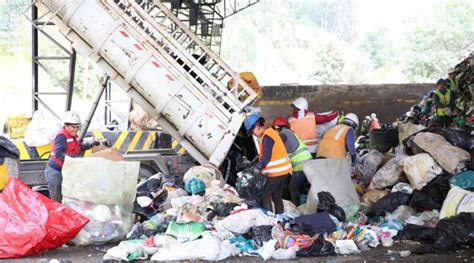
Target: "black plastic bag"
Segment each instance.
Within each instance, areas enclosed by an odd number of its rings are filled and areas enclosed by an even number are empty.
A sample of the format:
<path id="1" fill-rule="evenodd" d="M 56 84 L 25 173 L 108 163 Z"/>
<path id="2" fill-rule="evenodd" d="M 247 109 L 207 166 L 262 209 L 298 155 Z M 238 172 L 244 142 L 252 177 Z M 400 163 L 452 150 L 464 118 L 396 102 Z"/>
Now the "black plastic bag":
<path id="1" fill-rule="evenodd" d="M 317 212 L 328 212 L 335 217 L 341 222 L 343 222 L 346 220 L 346 216 L 344 210 L 335 203 L 335 200 L 331 193 L 322 191 L 317 194 L 319 201 L 317 209 Z"/>
<path id="2" fill-rule="evenodd" d="M 266 184 L 266 177 L 260 173 L 255 173 L 254 165 L 242 171 L 237 181 L 236 185 L 236 189 L 239 194 L 239 196 L 245 199 L 252 199 L 260 195 L 264 188 Z"/>
<path id="3" fill-rule="evenodd" d="M 214 217 L 218 216 L 219 217 L 225 217 L 229 215 L 230 213 L 238 204 L 232 203 L 223 203 L 211 202 L 211 206 L 208 209 L 209 214 L 208 214 L 207 218 L 210 222 Z"/>
<path id="4" fill-rule="evenodd" d="M 271 225 L 265 225 L 261 226 L 252 227 L 250 230 L 245 236 L 248 239 L 252 239 L 257 247 L 262 247 L 264 243 L 272 239 L 271 231 L 272 231 L 273 226 Z"/>
<path id="5" fill-rule="evenodd" d="M 158 213 L 163 211 L 163 209 L 161 205 L 166 201 L 167 197 L 167 190 L 162 190 L 156 194 L 149 193 L 145 196 L 152 198 L 152 201 L 150 205 L 146 207 L 141 207 L 135 199 L 134 206 L 132 212 L 138 215 L 139 215 L 145 219 L 149 219 L 150 218 L 154 215 Z"/>
<path id="6" fill-rule="evenodd" d="M 324 239 L 323 236 L 319 236 L 312 246 L 309 247 L 298 251 L 296 255 L 298 256 L 296 257 L 311 257 L 328 256 L 335 255 L 335 249 L 333 245 L 329 242 Z"/>
<path id="7" fill-rule="evenodd" d="M 440 220 L 436 228 L 431 228 L 419 226 L 416 226 L 408 224 L 396 238 L 400 240 L 405 239 L 419 241 L 423 244 L 413 252 L 417 254 L 436 253 L 449 253 L 454 251 L 461 246 L 474 246 L 474 213 L 462 213 L 456 216 Z"/>
<path id="8" fill-rule="evenodd" d="M 139 183 L 137 187 L 137 196 L 148 196 L 150 193 L 159 191 L 159 190 L 161 187 L 161 179 L 159 179 L 155 177 L 150 177 L 144 181 Z"/>
<path id="9" fill-rule="evenodd" d="M 311 225 L 303 222 L 301 222 L 297 224 L 295 223 L 287 224 L 285 227 L 285 229 L 295 234 L 302 235 L 314 236 L 317 233 L 314 233 L 314 232 Z"/>
<path id="10" fill-rule="evenodd" d="M 436 239 L 438 237 L 436 228 L 430 228 L 422 226 L 411 224 L 407 224 L 402 231 L 399 231 L 397 235 L 394 238 L 394 240 L 409 240 L 418 241 L 424 243 L 433 243 Z"/>
<path id="11" fill-rule="evenodd" d="M 7 138 L 3 136 L 0 136 L 0 157 L 2 161 L 0 164 L 3 164 L 3 158 L 8 157 L 14 159 L 18 159 L 19 157 L 19 151 L 15 144 L 10 140 Z"/>
<path id="12" fill-rule="evenodd" d="M 375 216 L 384 216 L 386 212 L 392 212 L 396 210 L 399 206 L 409 204 L 412 196 L 413 195 L 400 192 L 393 192 L 395 193 L 391 193 L 377 201 L 374 205 L 373 211 Z"/>
<path id="13" fill-rule="evenodd" d="M 438 176 L 431 181 L 421 190 L 415 190 L 413 193 L 413 197 L 411 201 L 410 206 L 416 209 L 426 210 L 441 209 L 443 203 L 450 189 L 450 183 L 449 181 L 452 175 L 447 174 Z"/>

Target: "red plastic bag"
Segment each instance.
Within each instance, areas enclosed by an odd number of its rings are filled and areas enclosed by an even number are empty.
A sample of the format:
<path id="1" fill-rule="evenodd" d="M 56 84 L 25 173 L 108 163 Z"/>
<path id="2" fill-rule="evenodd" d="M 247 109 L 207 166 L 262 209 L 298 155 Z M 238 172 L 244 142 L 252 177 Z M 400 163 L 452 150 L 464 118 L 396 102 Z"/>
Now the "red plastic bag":
<path id="1" fill-rule="evenodd" d="M 29 189 L 29 187 L 15 177 L 10 178 L 4 190 L 0 195 L 0 258 L 13 258 L 40 254 L 48 250 L 56 248 L 61 246 L 75 237 L 80 230 L 88 223 L 89 219 L 79 214 L 73 210 L 57 202 Z"/>

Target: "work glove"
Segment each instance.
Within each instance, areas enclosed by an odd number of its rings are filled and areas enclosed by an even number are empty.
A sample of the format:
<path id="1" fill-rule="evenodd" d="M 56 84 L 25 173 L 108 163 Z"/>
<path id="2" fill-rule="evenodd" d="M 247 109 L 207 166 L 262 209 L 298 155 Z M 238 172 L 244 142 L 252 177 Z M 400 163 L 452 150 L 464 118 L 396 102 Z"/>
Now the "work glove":
<path id="1" fill-rule="evenodd" d="M 101 145 L 101 144 L 100 140 L 99 140 L 95 138 L 94 138 L 92 142 L 92 146 L 97 146 Z"/>
<path id="2" fill-rule="evenodd" d="M 259 163 L 255 165 L 252 172 L 255 174 L 261 174 L 262 170 L 262 168 L 260 164 L 261 163 Z"/>

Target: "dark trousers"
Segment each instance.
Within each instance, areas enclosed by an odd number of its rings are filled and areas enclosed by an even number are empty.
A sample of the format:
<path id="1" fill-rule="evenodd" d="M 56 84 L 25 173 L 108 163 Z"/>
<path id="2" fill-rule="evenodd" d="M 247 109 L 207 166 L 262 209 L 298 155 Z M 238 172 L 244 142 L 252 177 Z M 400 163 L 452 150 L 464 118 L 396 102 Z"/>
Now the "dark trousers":
<path id="1" fill-rule="evenodd" d="M 303 171 L 292 172 L 289 188 L 292 202 L 297 206 L 301 205 L 300 204 L 300 198 L 301 194 L 300 190 L 301 188 L 307 180 L 305 175 Z"/>
<path id="2" fill-rule="evenodd" d="M 437 116 L 436 119 L 436 125 L 437 127 L 441 127 L 448 128 L 450 125 L 452 120 L 451 116 Z"/>
<path id="3" fill-rule="evenodd" d="M 276 177 L 267 177 L 266 185 L 264 189 L 261 194 L 263 208 L 269 211 L 273 211 L 272 206 L 272 200 L 275 206 L 275 214 L 280 214 L 284 212 L 284 208 L 282 196 L 283 188 L 286 180 L 289 175 L 288 174 Z"/>
<path id="4" fill-rule="evenodd" d="M 62 187 L 61 189 L 62 181 L 62 176 L 61 171 L 56 170 L 47 165 L 45 170 L 45 174 L 51 198 L 60 203 L 62 202 Z"/>

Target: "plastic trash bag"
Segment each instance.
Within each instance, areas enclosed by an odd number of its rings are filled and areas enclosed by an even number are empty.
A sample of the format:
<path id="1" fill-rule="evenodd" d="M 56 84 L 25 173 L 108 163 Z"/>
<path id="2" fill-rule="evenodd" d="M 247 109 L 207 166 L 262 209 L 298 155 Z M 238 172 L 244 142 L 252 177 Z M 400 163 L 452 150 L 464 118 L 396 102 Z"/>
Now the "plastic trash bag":
<path id="1" fill-rule="evenodd" d="M 474 171 L 470 170 L 459 173 L 450 179 L 450 183 L 464 189 L 474 189 Z"/>
<path id="2" fill-rule="evenodd" d="M 467 151 L 474 149 L 474 138 L 470 133 L 469 131 L 449 128 L 432 127 L 434 128 L 429 128 L 422 131 L 420 132 L 428 132 L 436 134 L 443 136 L 446 140 L 454 146 L 461 148 Z"/>
<path id="3" fill-rule="evenodd" d="M 471 158 L 470 154 L 466 151 L 449 143 L 445 138 L 440 135 L 432 133 L 425 132 L 417 134 L 412 141 L 420 148 L 431 155 L 432 158 L 446 171 L 451 174 L 454 174 L 461 162 L 470 160 Z"/>
<path id="4" fill-rule="evenodd" d="M 372 178 L 377 170 L 378 167 L 381 163 L 384 157 L 384 155 L 378 151 L 372 149 L 367 153 L 358 158 L 357 163 L 353 170 L 355 176 L 359 176 L 366 184 L 369 184 L 372 179 Z"/>
<path id="5" fill-rule="evenodd" d="M 96 204 L 89 202 L 76 200 L 68 197 L 63 197 L 63 204 L 69 207 L 79 213 L 86 216 L 90 219 L 89 223 L 80 231 L 72 241 L 72 243 L 78 246 L 81 246 L 93 244 L 103 244 L 109 242 L 115 242 L 123 240 L 126 235 L 131 229 L 133 225 L 133 218 L 131 206 L 121 205 L 110 205 Z"/>
<path id="6" fill-rule="evenodd" d="M 443 203 L 440 213 L 440 219 L 457 215 L 463 212 L 474 212 L 474 193 L 460 188 L 456 186 L 453 186 L 446 197 Z"/>
<path id="7" fill-rule="evenodd" d="M 252 239 L 257 247 L 262 247 L 264 243 L 272 239 L 272 230 L 273 226 L 271 225 L 262 225 L 264 226 L 260 226 L 252 227 L 246 236 L 250 239 Z"/>
<path id="8" fill-rule="evenodd" d="M 373 207 L 374 215 L 377 216 L 383 216 L 388 212 L 392 212 L 396 210 L 399 206 L 404 205 L 408 205 L 410 202 L 412 195 L 399 192 L 394 192 L 396 193 L 391 193 L 381 199 L 374 204 L 374 209 Z"/>
<path id="9" fill-rule="evenodd" d="M 232 237 L 229 241 L 240 250 L 241 253 L 248 253 L 248 252 L 256 250 L 256 248 L 253 243 L 252 240 L 245 239 L 243 236 L 239 235 L 239 236 Z"/>
<path id="10" fill-rule="evenodd" d="M 400 192 L 408 194 L 412 194 L 413 192 L 413 188 L 410 184 L 406 183 L 398 183 L 392 187 L 391 192 Z"/>
<path id="11" fill-rule="evenodd" d="M 405 123 L 401 124 L 398 126 L 399 136 L 399 141 L 401 142 L 412 135 L 415 134 L 420 131 L 424 130 L 426 127 L 422 125 L 417 125 L 410 122 Z"/>
<path id="12" fill-rule="evenodd" d="M 438 175 L 442 173 L 442 170 L 431 157 L 431 156 L 425 153 L 415 155 L 406 157 L 403 161 L 403 169 L 409 181 L 414 189 L 421 190 L 424 186 Z"/>
<path id="13" fill-rule="evenodd" d="M 104 260 L 132 261 L 142 259 L 147 259 L 149 255 L 152 255 L 158 251 L 158 247 L 153 247 L 145 246 L 144 241 L 146 240 L 129 240 L 120 242 L 118 246 L 113 247 L 107 250 L 106 254 L 103 257 Z"/>
<path id="14" fill-rule="evenodd" d="M 205 224 L 201 222 L 196 222 L 182 223 L 182 224 L 174 222 L 172 222 L 168 225 L 168 229 L 166 230 L 166 234 L 169 235 L 175 236 L 180 243 L 194 240 L 200 237 L 202 233 L 206 230 Z"/>
<path id="15" fill-rule="evenodd" d="M 330 192 L 335 199 L 337 205 L 344 209 L 347 218 L 351 217 L 356 214 L 359 209 L 359 197 L 353 185 L 351 178 L 351 174 L 350 159 L 344 159 L 340 160 L 334 159 L 316 159 L 307 161 L 304 168 L 304 172 L 311 185 L 309 192 L 305 210 L 305 214 L 311 214 L 316 212 L 317 208 L 317 194 L 322 191 Z"/>
<path id="16" fill-rule="evenodd" d="M 317 239 L 310 247 L 302 249 L 297 252 L 297 257 L 312 257 L 327 256 L 331 256 L 336 254 L 335 249 L 332 243 L 326 241 L 322 235 L 319 235 Z"/>
<path id="17" fill-rule="evenodd" d="M 140 162 L 124 161 L 113 161 L 100 157 L 71 158 L 67 156 L 66 157 L 62 171 L 63 176 L 62 189 L 62 194 L 67 197 L 82 201 L 98 204 L 125 205 L 132 205 L 136 197 L 139 168 Z"/>
<path id="18" fill-rule="evenodd" d="M 245 234 L 253 227 L 265 225 L 274 225 L 277 223 L 277 219 L 267 216 L 261 209 L 250 209 L 252 210 L 247 210 L 234 214 L 230 215 L 216 223 L 215 226 L 217 230 L 229 231 L 236 234 Z"/>
<path id="19" fill-rule="evenodd" d="M 328 212 L 335 217 L 341 222 L 344 222 L 346 219 L 345 213 L 343 209 L 337 205 L 336 205 L 334 197 L 328 192 L 320 192 L 319 191 L 318 196 L 319 204 L 318 202 L 317 212 Z"/>
<path id="20" fill-rule="evenodd" d="M 0 196 L 0 230 L 0 258 L 14 258 L 40 254 L 48 250 L 57 248 L 69 241 L 86 225 L 89 219 L 69 208 L 33 191 L 25 184 L 15 177 L 11 177 Z"/>
<path id="21" fill-rule="evenodd" d="M 338 254 L 343 255 L 360 254 L 360 251 L 356 245 L 353 240 L 336 240 L 335 243 L 335 252 Z"/>
<path id="22" fill-rule="evenodd" d="M 289 260 L 294 259 L 296 258 L 296 254 L 298 250 L 298 248 L 299 247 L 295 246 L 288 249 L 278 249 L 273 252 L 272 257 L 273 259 L 278 260 Z"/>
<path id="23" fill-rule="evenodd" d="M 217 237 L 205 232 L 202 239 L 198 239 L 193 241 L 182 243 L 171 243 L 168 245 L 164 244 L 151 258 L 152 261 L 161 261 L 184 260 L 201 260 L 214 261 L 223 260 L 229 257 L 235 256 L 239 254 L 240 250 L 231 244 L 228 240 L 222 241 Z"/>
<path id="24" fill-rule="evenodd" d="M 54 116 L 46 110 L 37 110 L 33 115 L 32 120 L 29 124 L 26 130 L 24 139 L 26 144 L 31 147 L 41 146 L 49 144 L 53 142 L 57 134 L 61 129 L 63 125 L 62 121 Z"/>
<path id="25" fill-rule="evenodd" d="M 330 233 L 336 230 L 336 225 L 327 212 L 321 212 L 323 213 L 318 213 L 314 214 L 306 215 L 301 216 L 295 219 L 295 223 L 301 226 L 307 225 L 312 227 L 311 228 L 312 233 L 307 233 L 309 234 Z"/>
<path id="26" fill-rule="evenodd" d="M 240 197 L 247 199 L 256 199 L 256 197 L 259 197 L 264 188 L 266 184 L 266 177 L 259 173 L 254 173 L 254 166 L 253 166 L 238 173 L 238 176 L 236 185 L 236 189 Z"/>
<path id="27" fill-rule="evenodd" d="M 217 216 L 218 217 L 224 217 L 229 216 L 231 212 L 238 204 L 234 203 L 217 203 L 211 202 L 207 209 L 208 213 L 207 218 L 208 221 L 212 221 L 213 218 Z"/>
<path id="28" fill-rule="evenodd" d="M 185 189 L 188 194 L 193 195 L 204 195 L 206 187 L 205 183 L 200 179 L 196 177 L 192 177 L 185 181 Z"/>
<path id="29" fill-rule="evenodd" d="M 206 165 L 201 165 L 192 167 L 185 173 L 183 177 L 183 181 L 185 182 L 189 180 L 193 177 L 196 177 L 202 181 L 203 181 L 206 187 L 211 187 L 212 182 L 215 180 L 219 181 L 219 185 L 220 187 L 224 186 L 224 179 L 219 170 L 212 166 L 212 165 L 204 164 Z"/>
<path id="30" fill-rule="evenodd" d="M 458 215 L 440 220 L 436 227 L 437 228 L 431 228 L 408 224 L 397 236 L 396 239 L 401 240 L 410 240 L 419 241 L 423 244 L 414 251 L 418 254 L 435 253 L 448 253 L 453 251 L 462 246 L 470 246 L 474 245 L 474 213 L 462 213 Z"/>
<path id="31" fill-rule="evenodd" d="M 403 174 L 403 166 L 398 158 L 392 158 L 381 168 L 375 173 L 369 186 L 368 187 L 369 190 L 376 189 L 382 190 L 388 187 L 396 184 L 400 179 Z"/>
<path id="32" fill-rule="evenodd" d="M 379 200 L 388 194 L 388 192 L 387 191 L 379 190 L 371 190 L 369 191 L 368 191 L 362 196 L 361 201 L 361 211 L 367 214 L 372 212 L 374 204 Z"/>
<path id="33" fill-rule="evenodd" d="M 443 203 L 448 193 L 451 188 L 449 181 L 451 177 L 450 175 L 439 175 L 425 186 L 421 191 L 417 190 L 413 191 L 413 197 L 411 201 L 410 206 L 414 208 L 422 210 L 426 210 L 441 209 Z"/>

